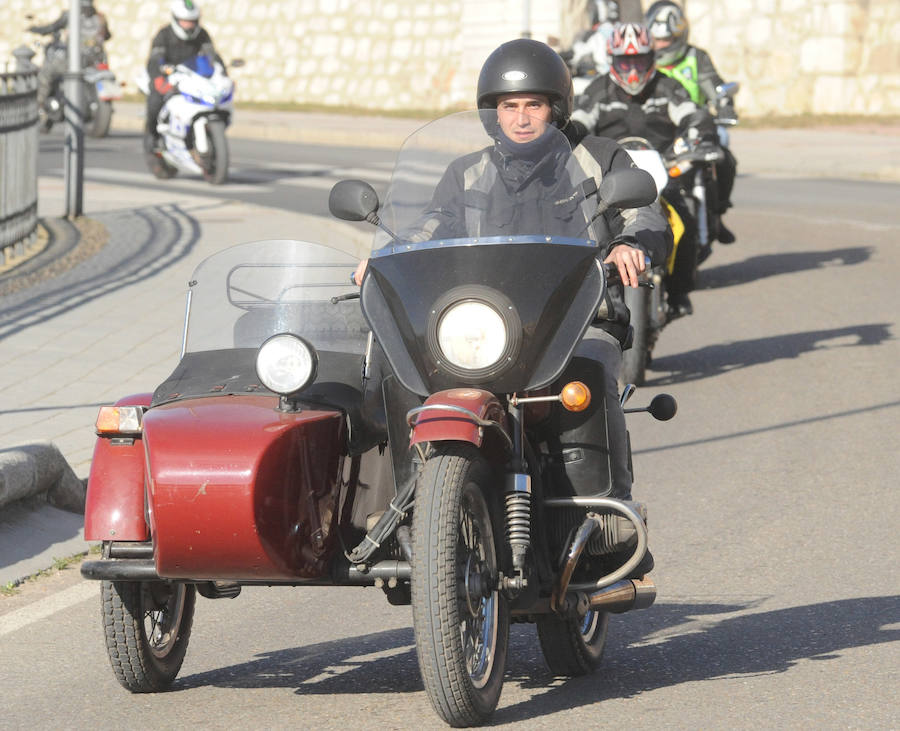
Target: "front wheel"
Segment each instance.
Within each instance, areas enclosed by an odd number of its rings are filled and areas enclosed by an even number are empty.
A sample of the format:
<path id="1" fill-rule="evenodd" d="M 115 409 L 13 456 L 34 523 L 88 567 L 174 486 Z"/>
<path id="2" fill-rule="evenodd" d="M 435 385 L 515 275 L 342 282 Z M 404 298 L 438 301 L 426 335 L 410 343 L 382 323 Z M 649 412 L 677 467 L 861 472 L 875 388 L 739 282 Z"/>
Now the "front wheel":
<path id="1" fill-rule="evenodd" d="M 212 120 L 207 123 L 207 141 L 209 148 L 204 157 L 204 178 L 213 185 L 219 185 L 225 183 L 228 175 L 229 159 L 229 150 L 225 132 L 225 123 L 221 120 Z"/>
<path id="2" fill-rule="evenodd" d="M 111 124 L 112 110 L 112 102 L 97 99 L 96 106 L 92 119 L 88 122 L 87 131 L 90 136 L 96 138 L 102 138 L 108 135 Z"/>
<path id="3" fill-rule="evenodd" d="M 499 567 L 488 501 L 493 488 L 492 470 L 474 446 L 467 444 L 449 445 L 427 461 L 418 485 L 413 520 L 412 608 L 417 653 L 425 691 L 438 715 L 451 726 L 468 726 L 483 723 L 495 710 L 501 693 L 508 646 L 509 610 L 505 597 L 498 591 Z"/>
<path id="4" fill-rule="evenodd" d="M 197 592 L 193 585 L 175 584 L 160 581 L 146 582 L 103 581 L 101 589 L 102 617 L 108 656 L 117 679 L 122 686 L 134 693 L 160 692 L 169 688 L 181 668 L 189 641 Z"/>
<path id="5" fill-rule="evenodd" d="M 645 287 L 625 287 L 625 303 L 630 312 L 630 322 L 633 332 L 632 346 L 623 352 L 622 361 L 622 380 L 625 385 L 629 383 L 639 386 L 644 384 L 646 369 L 649 359 L 651 342 L 650 335 L 650 290 Z"/>
<path id="6" fill-rule="evenodd" d="M 600 665 L 607 638 L 609 615 L 604 612 L 590 611 L 580 620 L 562 618 L 552 615 L 541 616 L 537 621 L 538 636 L 545 660 L 551 672 L 556 676 L 575 677 L 591 673 Z"/>

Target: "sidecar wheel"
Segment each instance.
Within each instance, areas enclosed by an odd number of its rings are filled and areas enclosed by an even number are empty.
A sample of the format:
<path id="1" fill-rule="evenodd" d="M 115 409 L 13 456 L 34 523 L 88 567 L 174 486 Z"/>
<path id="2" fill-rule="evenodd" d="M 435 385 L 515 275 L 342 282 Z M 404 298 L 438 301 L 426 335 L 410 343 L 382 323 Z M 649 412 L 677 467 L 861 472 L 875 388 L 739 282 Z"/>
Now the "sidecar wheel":
<path id="1" fill-rule="evenodd" d="M 501 693 L 508 646 L 509 611 L 506 599 L 498 590 L 499 569 L 491 517 L 486 498 L 492 494 L 492 470 L 474 447 L 468 444 L 449 446 L 427 462 L 417 489 L 413 523 L 412 610 L 417 653 L 423 682 L 430 701 L 440 717 L 451 726 L 469 726 L 483 723 L 496 708 Z"/>
<path id="2" fill-rule="evenodd" d="M 194 585 L 146 582 L 103 581 L 101 589 L 102 617 L 108 656 L 117 679 L 123 687 L 134 693 L 159 692 L 169 688 L 181 668 L 189 641 L 197 592 Z"/>
<path id="3" fill-rule="evenodd" d="M 553 675 L 575 677 L 589 674 L 599 667 L 606 642 L 609 616 L 606 612 L 589 611 L 583 620 L 565 619 L 552 615 L 540 617 L 537 622 L 537 629 L 542 651 L 546 662 Z"/>

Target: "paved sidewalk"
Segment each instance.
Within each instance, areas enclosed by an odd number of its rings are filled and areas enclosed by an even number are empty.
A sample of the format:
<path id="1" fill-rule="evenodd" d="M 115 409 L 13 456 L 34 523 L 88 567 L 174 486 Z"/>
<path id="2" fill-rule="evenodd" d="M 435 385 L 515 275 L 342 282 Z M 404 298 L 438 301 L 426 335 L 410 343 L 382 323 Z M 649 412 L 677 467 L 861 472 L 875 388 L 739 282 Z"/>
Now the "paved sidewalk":
<path id="1" fill-rule="evenodd" d="M 4 375 L 0 388 L 0 480 L 2 486 L 4 458 L 14 447 L 43 443 L 54 444 L 79 479 L 87 477 L 94 440 L 93 425 L 98 407 L 128 393 L 151 390 L 173 369 L 178 357 L 187 281 L 194 267 L 209 253 L 234 243 L 253 239 L 299 237 L 328 242 L 336 235 L 350 247 L 365 249 L 370 233 L 350 224 L 215 198 L 213 193 L 191 195 L 89 182 L 85 200 L 91 202 L 87 215 L 104 225 L 110 240 L 100 251 L 51 279 L 0 296 L 0 366 Z M 741 174 L 772 176 L 860 178 L 900 182 L 900 130 L 873 125 L 867 128 L 766 130 L 734 129 L 732 139 Z M 273 139 L 327 145 L 396 147 L 425 120 L 335 114 L 238 110 L 230 134 L 234 137 Z M 35 522 L 24 524 L 29 513 L 0 506 L 0 586 L 51 565 L 53 560 L 86 549 L 79 527 L 76 533 L 71 518 L 61 519 L 48 504 L 31 514 Z M 39 179 L 39 210 L 43 217 L 61 216 L 65 194 L 61 179 Z M 114 129 L 142 129 L 143 105 L 122 102 L 115 107 Z M 28 556 L 23 556 L 21 535 L 29 535 Z M 22 517 L 14 531 L 7 521 Z"/>

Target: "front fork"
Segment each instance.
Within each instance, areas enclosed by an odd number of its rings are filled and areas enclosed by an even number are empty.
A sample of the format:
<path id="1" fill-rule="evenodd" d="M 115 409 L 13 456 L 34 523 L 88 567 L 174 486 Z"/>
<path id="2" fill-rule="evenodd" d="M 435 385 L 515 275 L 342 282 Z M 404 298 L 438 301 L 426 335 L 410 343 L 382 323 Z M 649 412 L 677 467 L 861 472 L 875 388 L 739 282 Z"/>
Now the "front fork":
<path id="1" fill-rule="evenodd" d="M 501 576 L 501 588 L 509 592 L 516 593 L 527 587 L 528 583 L 525 570 L 527 554 L 531 544 L 532 487 L 531 476 L 527 473 L 524 455 L 523 409 L 519 406 L 510 405 L 508 415 L 512 430 L 512 459 L 513 471 L 507 474 L 504 497 L 507 540 L 511 548 L 513 576 Z"/>

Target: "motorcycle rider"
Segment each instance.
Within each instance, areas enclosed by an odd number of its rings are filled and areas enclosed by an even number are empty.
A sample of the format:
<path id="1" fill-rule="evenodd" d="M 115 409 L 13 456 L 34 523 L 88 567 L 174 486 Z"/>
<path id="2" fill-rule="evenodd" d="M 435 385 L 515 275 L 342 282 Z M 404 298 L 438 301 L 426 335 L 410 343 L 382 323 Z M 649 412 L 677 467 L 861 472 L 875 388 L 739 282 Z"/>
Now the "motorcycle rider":
<path id="1" fill-rule="evenodd" d="M 660 154 L 672 147 L 676 153 L 697 141 L 714 143 L 716 138 L 715 126 L 709 113 L 691 100 L 686 90 L 679 83 L 655 71 L 654 54 L 648 30 L 640 24 L 626 23 L 616 26 L 609 43 L 610 69 L 608 74 L 597 78 L 588 86 L 571 118 L 569 136 L 574 141 L 589 133 L 620 139 L 630 136 L 645 137 Z M 671 181 L 662 194 L 675 209 L 685 224 L 685 232 L 678 246 L 673 270 L 666 283 L 670 318 L 693 313 L 689 292 L 693 290 L 696 266 L 698 260 L 696 224 L 679 186 Z"/>
<path id="2" fill-rule="evenodd" d="M 144 144 L 145 152 L 152 155 L 156 154 L 158 137 L 156 129 L 157 119 L 167 96 L 174 90 L 167 78 L 174 66 L 198 55 L 205 55 L 224 66 L 223 61 L 216 51 L 209 33 L 200 26 L 201 8 L 192 0 L 171 0 L 171 21 L 159 30 L 152 42 L 147 67 L 150 83 L 146 107 Z"/>
<path id="3" fill-rule="evenodd" d="M 689 93 L 693 101 L 702 107 L 713 101 L 716 107 L 716 118 L 724 124 L 734 124 L 738 121 L 733 99 L 728 95 L 717 100 L 717 88 L 724 83 L 707 52 L 688 43 L 689 25 L 682 9 L 675 3 L 668 0 L 659 0 L 651 5 L 646 14 L 645 22 L 650 32 L 656 56 L 656 66 L 658 71 L 680 82 Z M 719 215 L 718 240 L 724 244 L 734 243 L 735 235 L 721 222 L 721 217 L 731 205 L 730 197 L 736 174 L 737 160 L 721 139 L 719 144 L 725 156 L 715 165 L 718 187 L 718 209 L 714 212 Z"/>
<path id="4" fill-rule="evenodd" d="M 80 26 L 81 60 L 82 68 L 105 62 L 106 58 L 103 43 L 112 38 L 105 15 L 96 10 L 92 0 L 80 0 Z M 52 48 L 48 48 L 42 65 L 38 73 L 38 88 L 37 93 L 38 105 L 41 111 L 53 88 L 69 67 L 64 43 Z M 33 25 L 28 28 L 30 32 L 43 35 L 56 33 L 68 28 L 68 10 L 63 10 L 60 16 L 54 22 L 44 25 Z"/>
<path id="5" fill-rule="evenodd" d="M 425 214 L 408 240 L 427 240 L 445 237 L 487 236 L 524 232 L 547 216 L 546 202 L 556 200 L 544 183 L 555 186 L 560 176 L 541 172 L 563 170 L 573 157 L 582 175 L 598 183 L 607 173 L 634 167 L 628 154 L 612 140 L 587 135 L 573 152 L 562 134 L 546 128 L 566 128 L 573 106 L 572 80 L 566 63 L 548 45 L 529 39 L 519 39 L 502 44 L 485 61 L 478 80 L 477 108 L 497 110 L 496 122 L 484 123 L 495 145 L 458 159 L 448 167 Z M 631 499 L 631 482 L 624 415 L 618 399 L 617 376 L 621 367 L 622 342 L 627 335 L 628 314 L 619 284 L 609 294 L 557 386 L 576 379 L 588 384 L 596 398 L 584 413 L 555 413 L 542 429 L 559 480 L 579 495 L 608 495 L 621 499 Z M 650 207 L 608 212 L 597 221 L 596 240 L 605 242 L 597 258 L 615 266 L 625 286 L 638 286 L 638 274 L 645 269 L 645 257 L 656 263 L 664 260 L 671 246 L 671 231 L 657 203 Z M 583 238 L 586 222 L 574 216 L 570 235 Z M 635 574 L 641 576 L 653 567 L 649 552 Z M 358 267 L 355 280 L 361 284 L 367 261 Z"/>
<path id="6" fill-rule="evenodd" d="M 569 51 L 560 54 L 567 61 L 574 76 L 586 76 L 596 74 L 605 74 L 608 70 L 608 62 L 606 50 L 608 41 L 614 27 L 618 23 L 620 15 L 618 0 L 596 0 L 591 5 L 591 28 L 580 34 Z"/>

